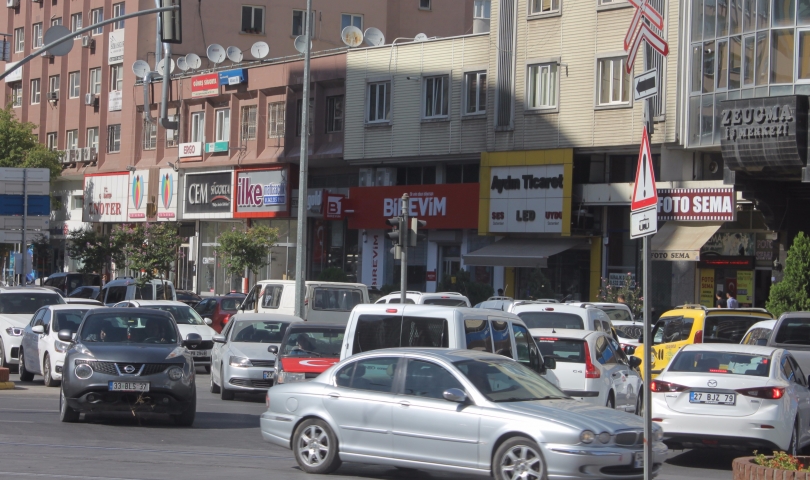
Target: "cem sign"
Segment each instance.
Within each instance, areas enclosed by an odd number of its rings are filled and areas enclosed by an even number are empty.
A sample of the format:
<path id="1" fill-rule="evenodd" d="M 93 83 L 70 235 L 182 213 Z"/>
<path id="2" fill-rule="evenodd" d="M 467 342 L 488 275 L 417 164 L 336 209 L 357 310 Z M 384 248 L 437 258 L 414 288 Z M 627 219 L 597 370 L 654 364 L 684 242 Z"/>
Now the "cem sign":
<path id="1" fill-rule="evenodd" d="M 190 173 L 185 175 L 184 202 L 184 218 L 230 218 L 232 209 L 232 196 L 233 184 L 231 170 L 226 172 L 204 173 L 196 174 Z"/>
<path id="2" fill-rule="evenodd" d="M 777 168 L 801 168 L 806 164 L 808 99 L 804 96 L 773 97 L 726 101 L 721 103 L 722 110 L 720 120 L 722 154 L 726 165 L 733 170 L 744 170 L 750 168 L 772 167 Z"/>
<path id="3" fill-rule="evenodd" d="M 489 226 L 489 231 L 495 233 L 562 233 L 564 172 L 564 165 L 540 165 L 534 166 L 491 167 Z"/>

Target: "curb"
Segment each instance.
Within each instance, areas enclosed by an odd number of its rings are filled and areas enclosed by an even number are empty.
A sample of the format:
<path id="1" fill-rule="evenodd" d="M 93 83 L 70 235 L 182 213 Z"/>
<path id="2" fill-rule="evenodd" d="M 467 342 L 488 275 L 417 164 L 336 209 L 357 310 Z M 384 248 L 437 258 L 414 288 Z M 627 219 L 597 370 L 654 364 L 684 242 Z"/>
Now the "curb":
<path id="1" fill-rule="evenodd" d="M 11 390 L 15 388 L 15 383 L 13 382 L 0 382 L 0 390 Z"/>
<path id="2" fill-rule="evenodd" d="M 9 382 L 9 369 L 7 368 L 0 368 L 0 383 Z"/>

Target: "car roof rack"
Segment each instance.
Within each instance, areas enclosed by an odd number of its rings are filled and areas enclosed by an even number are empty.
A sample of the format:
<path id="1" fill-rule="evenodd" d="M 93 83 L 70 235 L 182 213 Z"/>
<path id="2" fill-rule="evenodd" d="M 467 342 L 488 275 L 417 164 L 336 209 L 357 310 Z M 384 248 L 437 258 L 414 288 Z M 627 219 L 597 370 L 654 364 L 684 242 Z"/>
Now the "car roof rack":
<path id="1" fill-rule="evenodd" d="M 486 299 L 488 300 L 485 301 L 496 301 L 500 300 L 505 301 L 512 301 L 513 299 L 512 297 L 502 296 L 492 296 Z"/>
<path id="2" fill-rule="evenodd" d="M 700 304 L 682 304 L 684 305 L 677 306 L 676 309 L 698 309 L 707 310 L 707 309 L 704 305 Z"/>
<path id="3" fill-rule="evenodd" d="M 418 291 L 406 291 L 406 294 L 422 294 L 422 292 Z M 393 291 L 388 294 L 388 295 L 399 294 L 401 294 L 401 291 Z"/>

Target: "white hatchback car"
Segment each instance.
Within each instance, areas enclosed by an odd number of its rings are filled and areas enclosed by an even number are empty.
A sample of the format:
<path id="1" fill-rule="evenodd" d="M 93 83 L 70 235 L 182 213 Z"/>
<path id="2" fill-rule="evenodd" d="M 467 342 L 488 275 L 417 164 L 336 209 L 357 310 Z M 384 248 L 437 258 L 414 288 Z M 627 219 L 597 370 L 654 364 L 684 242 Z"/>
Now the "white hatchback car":
<path id="1" fill-rule="evenodd" d="M 636 357 L 627 357 L 615 340 L 605 332 L 582 330 L 555 329 L 555 333 L 541 336 L 534 336 L 544 358 L 554 358 L 556 363 L 555 375 L 559 381 L 559 387 L 567 395 L 595 405 L 604 406 L 638 414 L 642 411 L 641 404 L 642 380 L 636 368 L 642 361 Z"/>
<path id="2" fill-rule="evenodd" d="M 61 295 L 52 289 L 44 287 L 0 287 L 0 367 L 7 367 L 18 363 L 19 350 L 24 330 L 36 312 L 42 307 L 48 305 L 65 304 L 65 301 Z"/>
<path id="3" fill-rule="evenodd" d="M 756 323 L 749 328 L 740 343 L 746 345 L 767 345 L 769 339 L 778 320 L 765 320 Z"/>
<path id="4" fill-rule="evenodd" d="M 103 305 L 87 305 L 61 304 L 42 307 L 36 312 L 28 325 L 24 329 L 19 359 L 19 373 L 21 381 L 31 381 L 35 375 L 42 375 L 46 386 L 53 387 L 58 386 L 61 380 L 65 355 L 69 344 L 61 341 L 57 337 L 60 330 L 70 330 L 72 334 L 77 331 L 86 312 L 98 308 L 103 308 Z"/>
<path id="5" fill-rule="evenodd" d="M 747 447 L 766 451 L 785 451 L 795 456 L 802 448 L 810 443 L 810 392 L 807 378 L 792 355 L 787 350 L 771 347 L 734 344 L 691 344 L 682 348 L 658 377 L 651 383 L 652 419 L 664 428 L 664 441 L 672 448 L 721 447 Z"/>
<path id="6" fill-rule="evenodd" d="M 591 304 L 562 304 L 540 303 L 528 301 L 514 303 L 509 311 L 519 316 L 530 329 L 568 329 L 611 332 L 611 321 L 605 312 Z M 533 336 L 538 336 L 532 331 Z"/>
<path id="7" fill-rule="evenodd" d="M 468 297 L 456 292 L 444 292 L 426 293 L 415 291 L 407 291 L 405 304 L 418 304 L 457 307 L 471 307 Z M 398 290 L 382 297 L 375 302 L 377 304 L 392 303 L 399 304 L 402 296 Z"/>

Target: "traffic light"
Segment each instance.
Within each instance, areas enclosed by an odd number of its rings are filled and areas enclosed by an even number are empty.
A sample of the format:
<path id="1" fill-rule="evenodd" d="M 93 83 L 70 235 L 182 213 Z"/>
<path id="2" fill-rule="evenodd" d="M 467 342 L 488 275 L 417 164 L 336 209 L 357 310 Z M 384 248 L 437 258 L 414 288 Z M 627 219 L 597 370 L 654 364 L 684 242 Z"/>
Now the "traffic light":
<path id="1" fill-rule="evenodd" d="M 426 239 L 427 238 L 425 233 L 419 233 L 419 230 L 426 228 L 426 221 L 418 219 L 414 217 L 410 219 L 410 231 L 408 235 L 409 245 L 411 247 L 416 247 L 418 242 Z"/>
<path id="2" fill-rule="evenodd" d="M 161 42 L 165 43 L 178 44 L 182 44 L 182 27 L 181 12 L 180 8 L 181 4 L 181 0 L 160 0 L 160 6 L 165 7 L 175 6 L 179 7 L 175 10 L 160 12 L 161 25 L 160 32 Z"/>
<path id="3" fill-rule="evenodd" d="M 386 234 L 392 242 L 394 246 L 391 250 L 396 260 L 401 258 L 401 251 L 404 238 L 404 232 L 406 225 L 404 225 L 404 218 L 400 217 L 394 217 L 386 219 L 386 224 L 392 227 L 394 229 Z"/>

